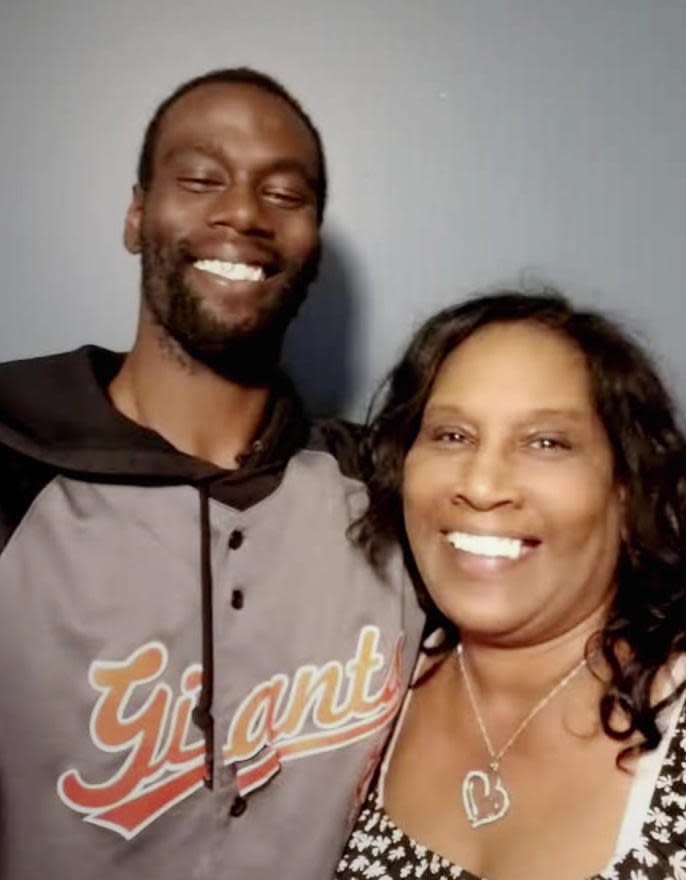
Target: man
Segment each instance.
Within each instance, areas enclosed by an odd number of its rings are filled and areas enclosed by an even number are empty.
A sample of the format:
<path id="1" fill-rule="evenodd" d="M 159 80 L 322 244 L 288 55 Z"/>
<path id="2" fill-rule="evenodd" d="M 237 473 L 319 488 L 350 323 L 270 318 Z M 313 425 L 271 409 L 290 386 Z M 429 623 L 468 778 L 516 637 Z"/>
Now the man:
<path id="1" fill-rule="evenodd" d="M 0 767 L 2 833 L 0 878 L 122 878 L 324 878 L 332 873 L 359 787 L 388 729 L 417 646 L 419 617 L 397 558 L 382 575 L 373 572 L 344 533 L 364 502 L 364 491 L 354 472 L 354 438 L 344 425 L 307 426 L 291 385 L 277 370 L 282 337 L 316 273 L 326 188 L 324 157 L 318 132 L 299 105 L 276 81 L 246 68 L 213 72 L 183 85 L 161 105 L 147 129 L 125 228 L 127 250 L 142 256 L 142 293 L 137 338 L 125 358 L 92 346 L 66 354 L 7 364 L 0 369 L 0 523 L 4 548 L 0 557 Z"/>

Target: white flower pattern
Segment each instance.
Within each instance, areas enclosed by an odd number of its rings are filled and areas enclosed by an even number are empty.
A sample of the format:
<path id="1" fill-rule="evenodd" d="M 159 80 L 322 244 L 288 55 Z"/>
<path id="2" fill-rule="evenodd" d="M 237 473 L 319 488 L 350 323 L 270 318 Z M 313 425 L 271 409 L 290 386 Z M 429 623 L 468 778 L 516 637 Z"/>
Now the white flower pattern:
<path id="1" fill-rule="evenodd" d="M 686 851 L 681 850 L 669 857 L 669 862 L 674 874 L 675 880 L 686 880 Z"/>
<path id="2" fill-rule="evenodd" d="M 637 845 L 632 850 L 616 859 L 604 871 L 586 880 L 686 880 L 686 737 L 686 707 L 682 713 L 659 774 Z M 370 878 L 389 880 L 429 877 L 433 880 L 483 880 L 413 840 L 393 823 L 378 802 L 377 791 L 370 791 L 337 869 L 335 880 L 366 880 Z"/>

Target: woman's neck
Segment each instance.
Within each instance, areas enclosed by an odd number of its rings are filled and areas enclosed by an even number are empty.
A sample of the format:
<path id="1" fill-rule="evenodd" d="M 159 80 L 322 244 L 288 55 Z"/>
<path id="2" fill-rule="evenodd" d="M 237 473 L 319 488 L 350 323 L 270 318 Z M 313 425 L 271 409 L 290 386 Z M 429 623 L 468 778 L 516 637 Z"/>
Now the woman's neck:
<path id="1" fill-rule="evenodd" d="M 585 655 L 589 638 L 601 629 L 608 610 L 604 607 L 596 610 L 594 614 L 565 632 L 547 640 L 509 644 L 502 639 L 496 640 L 484 638 L 477 634 L 462 633 L 461 642 L 464 660 L 476 694 L 485 702 L 505 700 L 509 703 L 533 704 L 580 662 Z M 594 652 L 590 659 L 592 671 L 597 674 L 603 669 L 602 659 Z"/>

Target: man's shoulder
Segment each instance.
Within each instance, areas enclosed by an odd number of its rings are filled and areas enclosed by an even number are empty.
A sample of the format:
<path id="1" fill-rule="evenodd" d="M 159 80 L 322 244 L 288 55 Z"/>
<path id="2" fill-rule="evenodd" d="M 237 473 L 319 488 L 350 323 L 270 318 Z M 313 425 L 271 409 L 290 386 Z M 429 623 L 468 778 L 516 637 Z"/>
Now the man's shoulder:
<path id="1" fill-rule="evenodd" d="M 77 410 L 76 402 L 80 397 L 76 377 L 85 354 L 83 350 L 10 361 L 0 364 L 0 549 L 5 545 L 37 495 L 53 476 L 54 471 L 37 452 L 37 448 L 69 398 L 73 398 L 72 409 Z"/>
<path id="2" fill-rule="evenodd" d="M 53 393 L 58 389 L 63 396 L 65 390 L 65 382 L 81 380 L 92 377 L 94 373 L 116 371 L 123 356 L 95 345 L 85 345 L 74 350 L 9 361 L 0 363 L 0 407 L 4 405 L 6 399 L 21 399 L 26 396 L 36 396 Z"/>
<path id="3" fill-rule="evenodd" d="M 44 451 L 57 445 L 63 446 L 82 436 L 86 427 L 98 420 L 104 410 L 110 410 L 104 390 L 118 370 L 122 356 L 96 346 L 85 346 L 74 351 L 0 363 L 0 443 L 18 452 L 41 458 Z"/>

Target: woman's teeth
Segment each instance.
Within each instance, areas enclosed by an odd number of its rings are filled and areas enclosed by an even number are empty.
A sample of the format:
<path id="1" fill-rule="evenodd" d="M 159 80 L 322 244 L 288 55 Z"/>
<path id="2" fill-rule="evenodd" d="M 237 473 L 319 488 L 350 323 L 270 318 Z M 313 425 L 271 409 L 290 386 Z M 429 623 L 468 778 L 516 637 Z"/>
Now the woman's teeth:
<path id="1" fill-rule="evenodd" d="M 476 555 L 491 557 L 505 557 L 511 559 L 518 559 L 522 551 L 525 542 L 520 539 L 485 535 L 478 535 L 462 532 L 451 532 L 446 535 L 448 542 L 456 549 Z"/>
<path id="2" fill-rule="evenodd" d="M 255 266 L 242 263 L 238 263 L 215 260 L 199 260 L 193 264 L 196 269 L 220 276 L 228 280 L 237 281 L 245 281 L 260 282 L 265 280 L 265 272 L 261 266 Z"/>

